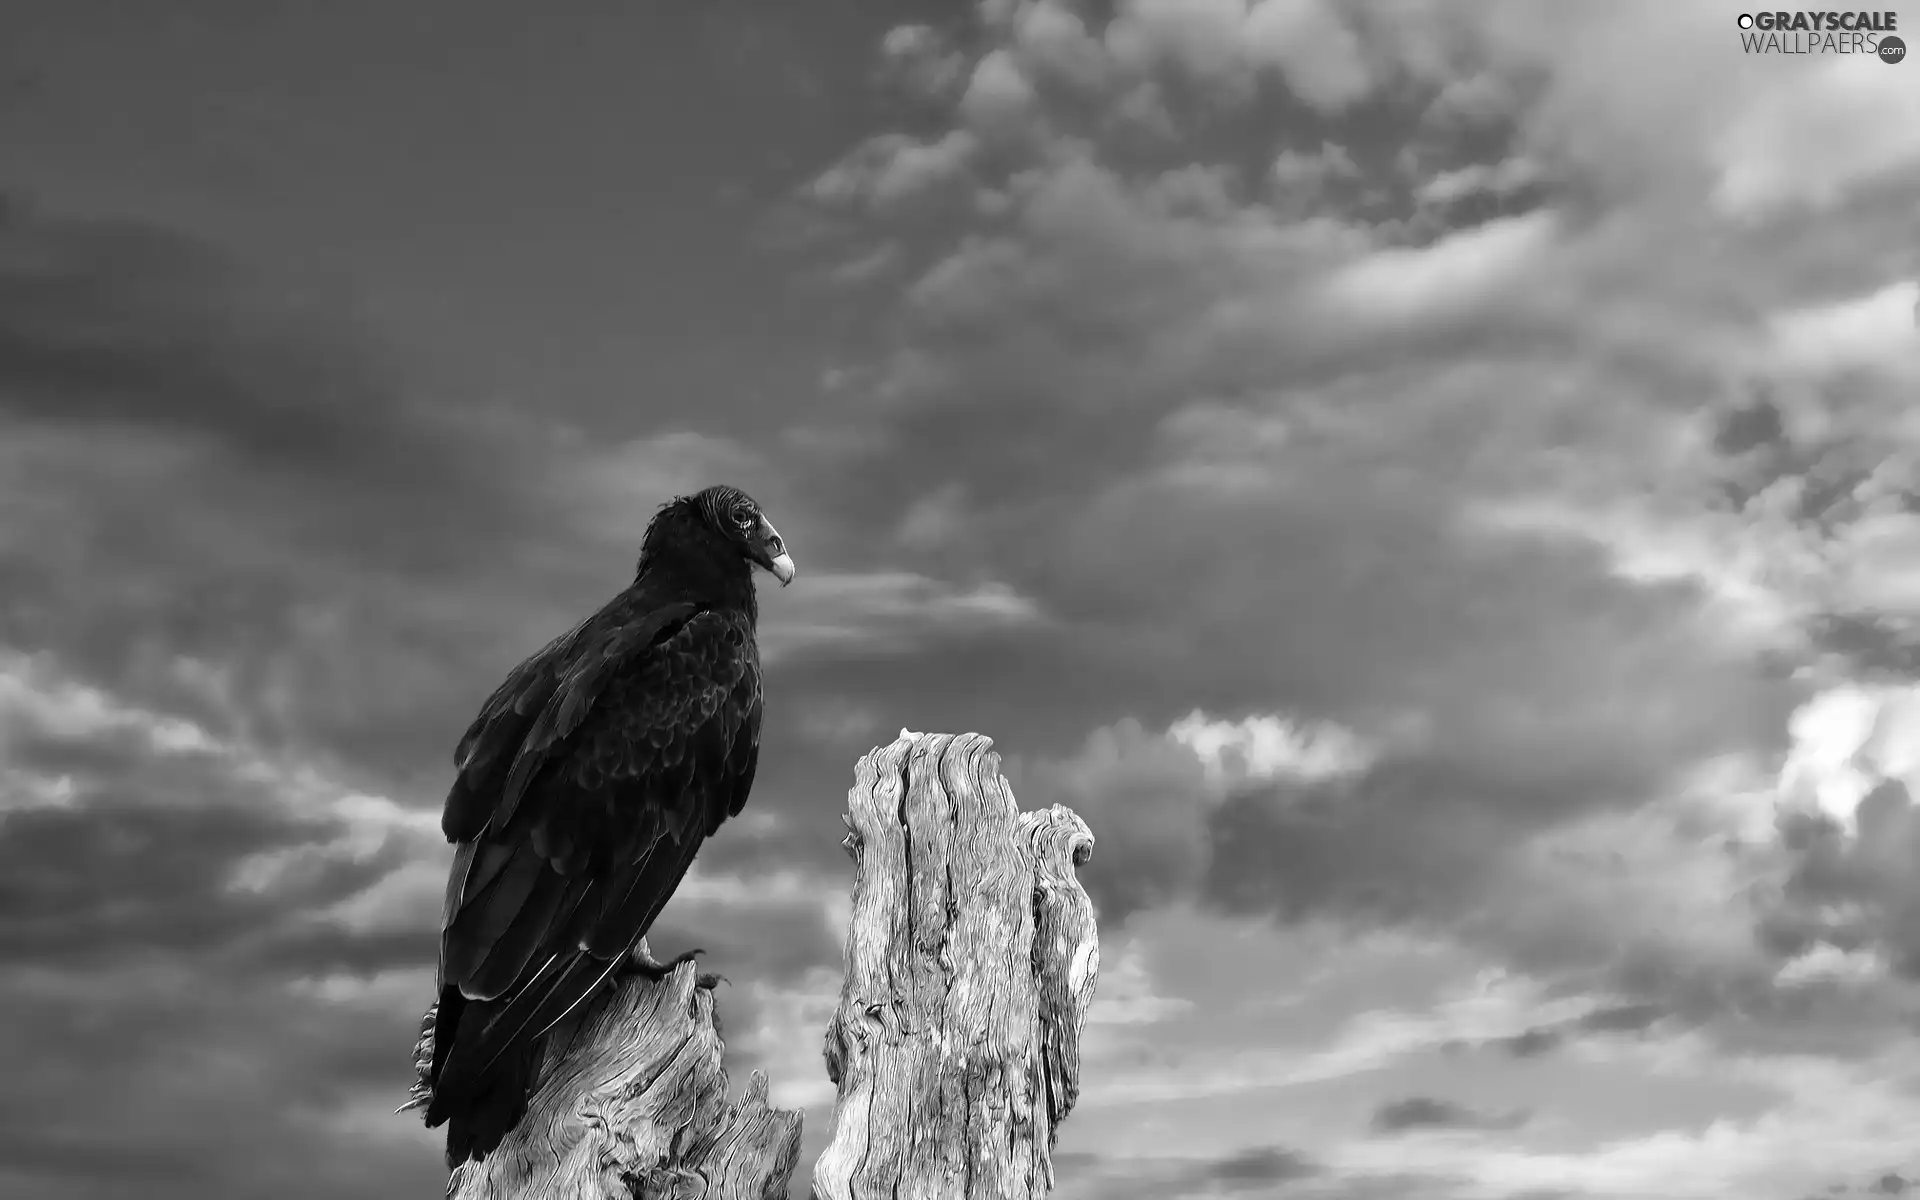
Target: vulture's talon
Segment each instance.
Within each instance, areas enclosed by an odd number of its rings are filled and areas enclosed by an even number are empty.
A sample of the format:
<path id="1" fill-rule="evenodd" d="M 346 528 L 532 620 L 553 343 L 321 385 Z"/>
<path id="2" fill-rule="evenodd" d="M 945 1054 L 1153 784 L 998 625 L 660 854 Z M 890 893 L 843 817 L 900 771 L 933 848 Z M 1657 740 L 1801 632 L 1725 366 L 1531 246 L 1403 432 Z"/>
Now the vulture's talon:
<path id="1" fill-rule="evenodd" d="M 631 971 L 654 982 L 661 982 L 679 967 L 706 953 L 703 948 L 692 949 L 664 963 L 654 959 L 648 950 L 643 947 L 636 949 L 630 957 Z"/>

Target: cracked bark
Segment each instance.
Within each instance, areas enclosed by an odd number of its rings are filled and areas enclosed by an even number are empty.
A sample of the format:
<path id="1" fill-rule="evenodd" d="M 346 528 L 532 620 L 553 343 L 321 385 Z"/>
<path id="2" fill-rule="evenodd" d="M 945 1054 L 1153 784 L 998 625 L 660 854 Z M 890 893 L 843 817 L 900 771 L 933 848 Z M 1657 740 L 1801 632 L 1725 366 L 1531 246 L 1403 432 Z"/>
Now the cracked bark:
<path id="1" fill-rule="evenodd" d="M 483 1162 L 463 1164 L 449 1179 L 447 1194 L 453 1200 L 688 1200 L 773 1200 L 784 1197 L 799 1154 L 801 1114 L 769 1107 L 766 1077 L 755 1071 L 740 1102 L 730 1103 L 711 976 L 701 976 L 689 961 L 658 982 L 639 975 L 626 976 L 550 1038 L 526 1117 Z M 429 1034 L 424 1033 L 415 1057 L 430 1053 Z"/>
<path id="2" fill-rule="evenodd" d="M 858 864 L 840 1004 L 826 1031 L 826 1067 L 838 1090 L 830 1143 L 815 1165 L 815 1200 L 892 1200 L 896 1197 L 1013 1200 L 1044 1197 L 1054 1184 L 1050 1151 L 1078 1093 L 1078 1040 L 1098 974 L 1098 946 L 1092 906 L 1073 871 L 1090 855 L 1094 839 L 1082 820 L 1063 806 L 1021 814 L 985 737 L 902 733 L 900 739 L 861 758 L 848 801 L 849 848 Z"/>
<path id="3" fill-rule="evenodd" d="M 838 1088 L 830 1142 L 814 1167 L 815 1200 L 1037 1200 L 1053 1188 L 1051 1148 L 1078 1095 L 1078 1043 L 1100 964 L 1093 908 L 1075 875 L 1094 845 L 1084 821 L 1065 807 L 1020 813 L 984 736 L 903 734 L 860 759 L 848 801 L 848 847 L 858 862 L 841 1000 L 826 1032 L 827 1073 Z M 448 1181 L 451 1200 L 770 1200 L 785 1196 L 798 1156 L 802 1116 L 768 1106 L 766 1077 L 755 1071 L 740 1102 L 730 1103 L 711 981 L 686 962 L 661 981 L 626 975 L 550 1038 L 526 1117 L 482 1163 L 463 1165 Z M 431 1035 L 422 1032 L 415 1064 L 424 1075 Z"/>

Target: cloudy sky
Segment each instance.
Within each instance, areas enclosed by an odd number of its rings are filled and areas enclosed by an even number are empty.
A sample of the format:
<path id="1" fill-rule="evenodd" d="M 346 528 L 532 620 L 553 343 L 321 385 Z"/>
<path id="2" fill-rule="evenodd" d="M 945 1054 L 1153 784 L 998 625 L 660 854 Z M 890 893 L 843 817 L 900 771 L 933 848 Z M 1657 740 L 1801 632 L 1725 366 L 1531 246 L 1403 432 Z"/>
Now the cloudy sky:
<path id="1" fill-rule="evenodd" d="M 857 755 L 902 727 L 992 735 L 1023 804 L 1072 803 L 1092 824 L 1106 972 L 1086 1040 L 1085 1097 L 1060 1146 L 1063 1197 L 1768 1199 L 1903 1192 L 1920 1164 L 1920 714 L 1920 67 L 1861 56 L 1743 57 L 1732 3 L 1138 0 L 673 5 L 341 0 L 10 0 L 0 58 L 0 1062 L 0 1193 L 56 1200 L 437 1195 L 437 1140 L 400 1117 L 448 856 L 436 826 L 453 740 L 504 670 L 620 587 L 656 503 L 722 479 L 754 493 L 790 538 L 802 576 L 766 601 L 767 737 L 752 811 L 715 842 L 655 933 L 657 949 L 710 948 L 737 1081 L 756 1066 L 809 1118 L 800 1184 L 828 1129 L 818 1037 L 836 990 L 849 875 L 836 819 Z"/>

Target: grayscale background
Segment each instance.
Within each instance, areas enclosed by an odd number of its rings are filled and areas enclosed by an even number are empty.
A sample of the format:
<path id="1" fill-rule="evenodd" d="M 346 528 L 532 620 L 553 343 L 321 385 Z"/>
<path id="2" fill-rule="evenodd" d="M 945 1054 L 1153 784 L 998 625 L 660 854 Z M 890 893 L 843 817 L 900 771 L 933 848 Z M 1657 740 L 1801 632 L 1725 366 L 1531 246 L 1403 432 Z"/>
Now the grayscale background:
<path id="1" fill-rule="evenodd" d="M 1920 68 L 1860 56 L 1745 53 L 1732 3 L 1256 0 L 524 4 L 495 0 L 0 0 L 0 1194 L 22 1200 L 435 1197 L 439 1138 L 396 1116 L 429 983 L 447 851 L 436 826 L 454 740 L 503 671 L 621 587 L 652 507 L 678 490 L 731 481 L 762 502 L 802 564 L 796 586 L 763 597 L 768 719 L 753 805 L 704 854 L 652 943 L 711 950 L 736 1085 L 755 1066 L 809 1116 L 799 1190 L 828 1127 L 819 1035 L 835 996 L 850 874 L 837 817 L 857 755 L 904 727 L 994 736 L 1023 805 L 1070 802 L 1093 824 L 1105 970 L 1059 1165 L 1063 1200 L 1201 1196 L 1448 1200 L 1793 1200 L 1837 1188 L 1896 1195 L 1920 1176 L 1920 657 Z"/>

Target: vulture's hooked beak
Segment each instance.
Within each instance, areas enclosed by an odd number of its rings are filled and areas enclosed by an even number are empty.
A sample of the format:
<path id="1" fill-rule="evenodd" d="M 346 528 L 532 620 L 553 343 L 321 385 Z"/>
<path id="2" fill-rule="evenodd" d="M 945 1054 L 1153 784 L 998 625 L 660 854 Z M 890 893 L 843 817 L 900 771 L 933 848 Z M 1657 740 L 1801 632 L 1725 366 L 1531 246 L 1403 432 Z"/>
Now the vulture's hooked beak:
<path id="1" fill-rule="evenodd" d="M 762 517 L 761 528 L 750 549 L 750 559 L 765 569 L 776 578 L 783 588 L 790 583 L 796 575 L 796 568 L 781 537 L 771 524 Z"/>

